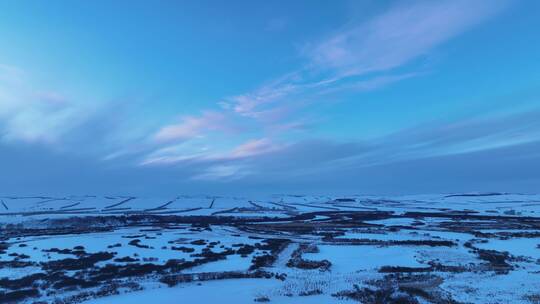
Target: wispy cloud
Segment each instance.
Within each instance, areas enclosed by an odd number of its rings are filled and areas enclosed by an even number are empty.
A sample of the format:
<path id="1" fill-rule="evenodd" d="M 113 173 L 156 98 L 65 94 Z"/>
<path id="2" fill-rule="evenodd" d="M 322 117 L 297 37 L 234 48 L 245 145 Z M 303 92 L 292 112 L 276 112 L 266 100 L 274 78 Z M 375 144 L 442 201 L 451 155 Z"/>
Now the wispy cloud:
<path id="1" fill-rule="evenodd" d="M 76 105 L 69 102 L 67 97 L 55 91 L 40 91 L 36 90 L 37 85 L 31 82 L 25 71 L 19 68 L 0 64 L 0 136 L 5 141 L 47 142 L 51 143 L 57 141 L 74 126 L 78 124 L 85 111 Z"/>
<path id="2" fill-rule="evenodd" d="M 251 173 L 249 169 L 244 166 L 240 165 L 216 165 L 204 169 L 202 173 L 198 173 L 191 178 L 194 180 L 211 181 L 218 180 L 222 182 L 226 181 L 228 182 L 241 179 L 247 176 Z"/>
<path id="3" fill-rule="evenodd" d="M 444 0 L 442 1 L 423 1 L 400 3 L 382 14 L 368 21 L 353 25 L 316 44 L 305 46 L 305 53 L 311 59 L 313 68 L 333 70 L 339 77 L 343 77 L 388 70 L 401 66 L 422 55 L 426 55 L 429 51 L 499 12 L 505 7 L 506 1 L 489 1 L 485 0 L 473 1 L 458 0 L 456 1 Z"/>
<path id="4" fill-rule="evenodd" d="M 349 90 L 356 91 L 368 91 L 384 87 L 393 83 L 425 74 L 417 69 L 411 68 L 407 71 L 395 71 L 428 54 L 437 47 L 500 12 L 506 5 L 507 1 L 492 1 L 482 0 L 473 2 L 462 0 L 455 1 L 445 0 L 443 1 L 421 1 L 402 3 L 392 6 L 385 12 L 369 20 L 353 21 L 346 27 L 328 36 L 321 41 L 309 43 L 302 48 L 302 54 L 307 61 L 302 69 L 292 71 L 250 92 L 228 98 L 220 104 L 238 115 L 263 120 L 281 121 L 286 116 L 281 113 L 290 113 L 290 109 L 305 106 L 322 99 L 320 96 Z"/>
<path id="5" fill-rule="evenodd" d="M 230 158 L 235 159 L 249 157 L 264 154 L 275 151 L 280 149 L 280 146 L 274 143 L 268 138 L 261 138 L 263 139 L 251 140 L 239 146 L 233 150 L 231 154 L 224 157 L 225 158 Z"/>
<path id="6" fill-rule="evenodd" d="M 242 116 L 259 119 L 264 118 L 264 113 L 269 113 L 275 109 L 275 103 L 282 101 L 284 97 L 289 97 L 299 92 L 302 88 L 302 84 L 296 82 L 300 79 L 299 73 L 293 72 L 283 76 L 264 85 L 252 92 L 242 94 L 228 98 L 220 103 L 224 108 L 232 110 L 235 113 Z"/>
<path id="7" fill-rule="evenodd" d="M 120 127 L 125 119 L 126 108 L 122 108 L 118 102 L 94 100 L 89 96 L 73 96 L 34 79 L 32 73 L 22 68 L 4 65 L 0 65 L 0 145 L 37 144 L 41 145 L 43 149 L 48 149 L 81 155 L 91 155 L 99 159 L 104 159 L 103 154 L 109 155 L 118 154 L 118 150 L 125 149 L 140 140 L 140 136 L 134 138 L 132 133 L 138 126 L 124 126 L 122 131 Z"/>
<path id="8" fill-rule="evenodd" d="M 420 159 L 472 153 L 540 142 L 540 110 L 536 110 L 500 115 L 484 115 L 452 121 L 434 121 L 422 124 L 361 143 L 362 149 L 346 155 L 339 154 L 326 160 L 327 167 L 337 167 L 360 168 L 389 164 L 397 162 L 408 162 Z M 319 165 L 319 169 L 325 166 Z"/>
<path id="9" fill-rule="evenodd" d="M 175 164 L 191 162 L 199 162 L 215 163 L 235 161 L 243 161 L 258 156 L 277 151 L 283 148 L 284 145 L 276 143 L 267 138 L 261 138 L 259 139 L 252 139 L 242 143 L 228 150 L 218 150 L 210 149 L 205 145 L 195 145 L 187 143 L 182 143 L 175 145 L 163 147 L 147 155 L 140 164 L 145 165 Z"/>
<path id="10" fill-rule="evenodd" d="M 158 130 L 153 136 L 154 139 L 160 142 L 181 141 L 188 140 L 196 137 L 201 136 L 207 132 L 216 131 L 231 131 L 233 128 L 224 113 L 208 111 L 199 116 L 184 116 L 179 123 L 167 125 Z"/>

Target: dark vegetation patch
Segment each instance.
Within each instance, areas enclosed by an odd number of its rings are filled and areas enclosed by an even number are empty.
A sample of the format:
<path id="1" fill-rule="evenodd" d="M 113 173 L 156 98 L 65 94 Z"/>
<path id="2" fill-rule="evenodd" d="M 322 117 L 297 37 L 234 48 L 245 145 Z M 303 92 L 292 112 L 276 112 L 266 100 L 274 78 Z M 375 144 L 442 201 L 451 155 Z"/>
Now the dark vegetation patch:
<path id="1" fill-rule="evenodd" d="M 216 261 L 225 259 L 229 255 L 233 255 L 237 252 L 231 249 L 225 249 L 224 251 L 218 252 L 213 252 L 211 248 L 206 247 L 199 253 L 190 255 L 193 257 L 203 257 L 203 258 Z"/>
<path id="2" fill-rule="evenodd" d="M 169 277 L 165 281 L 169 280 L 170 283 L 175 280 L 182 281 L 188 280 L 187 278 L 191 276 L 196 276 L 200 274 L 177 274 L 183 270 L 224 259 L 226 259 L 226 255 L 235 254 L 234 250 L 229 250 L 219 253 L 208 250 L 200 254 L 196 254 L 197 258 L 192 261 L 178 260 L 168 260 L 165 264 L 161 265 L 151 264 L 152 263 L 144 264 L 134 263 L 126 265 L 122 265 L 108 264 L 103 267 L 91 269 L 85 273 L 87 280 L 94 282 L 99 282 L 115 280 L 134 277 L 140 277 L 152 274 L 157 274 L 162 277 Z M 247 275 L 243 277 L 251 277 Z M 217 275 L 213 275 L 214 277 L 219 276 Z"/>
<path id="3" fill-rule="evenodd" d="M 59 218 L 52 220 L 48 219 L 46 227 L 42 228 L 26 228 L 21 224 L 8 224 L 0 228 L 2 231 L 2 238 L 8 239 L 11 238 L 19 238 L 31 236 L 51 236 L 58 235 L 81 234 L 105 232 L 109 232 L 113 230 L 111 227 L 98 226 L 92 227 L 88 226 L 88 220 L 82 220 L 77 227 L 76 222 L 71 223 L 74 218 Z M 64 222 L 70 222 L 64 226 Z M 92 223 L 94 220 L 90 220 Z"/>
<path id="4" fill-rule="evenodd" d="M 306 244 L 304 243 L 299 245 L 299 246 L 291 255 L 291 257 L 287 263 L 287 267 L 305 269 L 318 269 L 321 271 L 328 271 L 331 266 L 331 262 L 325 259 L 320 261 L 310 260 L 302 258 L 303 253 L 318 253 L 319 251 L 317 246 L 313 244 Z"/>
<path id="5" fill-rule="evenodd" d="M 17 259 L 29 259 L 30 257 L 29 255 L 23 254 L 18 254 Z"/>
<path id="6" fill-rule="evenodd" d="M 7 255 L 10 257 L 14 257 L 16 261 L 17 260 L 26 259 L 30 258 L 31 257 L 25 254 L 21 254 L 14 252 Z"/>
<path id="7" fill-rule="evenodd" d="M 59 254 L 68 255 L 83 256 L 87 254 L 84 250 L 84 247 L 80 246 L 77 246 L 73 249 L 61 249 L 57 248 L 43 249 L 40 251 L 47 253 L 55 253 Z"/>
<path id="8" fill-rule="evenodd" d="M 255 297 L 254 302 L 270 302 L 270 299 L 266 296 L 261 296 L 256 298 Z"/>
<path id="9" fill-rule="evenodd" d="M 533 304 L 540 304 L 540 294 L 528 294 L 523 297 L 524 299 Z"/>
<path id="10" fill-rule="evenodd" d="M 522 231 L 514 232 L 504 231 L 492 233 L 488 233 L 480 231 L 472 231 L 475 237 L 480 238 L 495 238 L 503 240 L 507 240 L 513 238 L 539 238 L 540 236 L 540 231 L 536 232 Z"/>
<path id="11" fill-rule="evenodd" d="M 191 253 L 195 251 L 195 249 L 190 247 L 181 246 L 177 247 L 175 246 L 171 246 L 171 249 L 177 251 L 181 251 L 185 253 Z"/>
<path id="12" fill-rule="evenodd" d="M 13 261 L 1 261 L 0 259 L 0 268 L 23 268 L 33 266 L 38 266 L 38 263 L 29 261 L 11 260 Z"/>
<path id="13" fill-rule="evenodd" d="M 255 270 L 264 267 L 270 267 L 275 262 L 276 258 L 271 255 L 267 254 L 263 254 L 265 255 L 255 256 L 253 257 L 251 263 L 250 270 Z"/>
<path id="14" fill-rule="evenodd" d="M 392 266 L 383 266 L 379 268 L 379 273 L 418 273 L 439 272 L 446 272 L 459 273 L 469 271 L 470 269 L 466 267 L 462 266 L 453 266 L 443 265 L 439 263 L 430 262 L 430 267 L 414 267 Z"/>
<path id="15" fill-rule="evenodd" d="M 483 229 L 536 229 L 540 228 L 540 218 L 536 217 L 511 215 L 506 215 L 502 216 L 498 215 L 491 215 L 473 214 L 472 212 L 464 211 L 425 212 L 413 212 L 406 212 L 401 216 L 418 219 L 425 218 L 447 218 L 449 221 L 438 223 L 438 227 L 449 229 L 447 230 L 458 232 L 472 233 L 476 230 Z"/>
<path id="16" fill-rule="evenodd" d="M 44 270 L 60 271 L 71 270 L 81 270 L 88 269 L 94 267 L 97 262 L 106 261 L 112 259 L 116 253 L 106 252 L 97 252 L 99 253 L 88 254 L 84 256 L 81 256 L 75 259 L 73 258 L 69 258 L 41 263 Z"/>
<path id="17" fill-rule="evenodd" d="M 335 238 L 325 237 L 323 240 L 330 243 L 340 245 L 362 245 L 385 246 L 418 246 L 441 247 L 452 247 L 457 245 L 455 242 L 446 240 L 380 240 L 366 239 L 344 238 Z"/>
<path id="18" fill-rule="evenodd" d="M 9 244 L 5 242 L 0 242 L 0 254 L 4 254 L 6 253 L 8 248 L 9 248 Z"/>
<path id="19" fill-rule="evenodd" d="M 237 251 L 235 252 L 243 257 L 247 257 L 247 256 L 255 251 L 256 247 L 251 245 L 246 244 L 236 250 Z"/>
<path id="20" fill-rule="evenodd" d="M 374 289 L 365 287 L 361 288 L 357 285 L 355 285 L 353 290 L 339 292 L 332 295 L 335 297 L 354 300 L 364 304 L 419 304 L 419 301 L 414 297 L 407 294 L 398 292 L 395 288 L 390 287 L 386 288 Z"/>
<path id="21" fill-rule="evenodd" d="M 310 296 L 323 294 L 323 292 L 322 290 L 317 288 L 318 289 L 314 289 L 307 291 L 303 291 L 299 293 L 299 296 Z"/>
<path id="22" fill-rule="evenodd" d="M 39 296 L 40 294 L 38 290 L 34 289 L 20 289 L 22 290 L 18 290 L 9 292 L 0 292 L 0 303 L 17 303 L 26 299 L 31 298 L 35 298 Z"/>
<path id="23" fill-rule="evenodd" d="M 126 291 L 139 291 L 143 289 L 138 283 L 134 282 L 107 282 L 109 283 L 100 287 L 96 290 L 85 290 L 78 293 L 74 295 L 70 295 L 62 299 L 56 298 L 53 303 L 56 304 L 65 304 L 80 303 L 87 300 L 119 294 L 119 289 L 122 288 Z M 36 302 L 36 304 L 43 304 L 40 302 Z M 45 302 L 42 303 L 45 304 Z"/>
<path id="24" fill-rule="evenodd" d="M 277 259 L 280 252 L 281 252 L 290 244 L 290 240 L 286 239 L 266 239 L 260 243 L 256 243 L 255 246 L 258 250 L 262 250 L 269 251 L 269 253 L 253 257 L 249 270 L 253 271 L 259 269 L 263 267 L 268 267 L 272 266 Z"/>
<path id="25" fill-rule="evenodd" d="M 507 274 L 514 267 L 507 262 L 511 257 L 508 252 L 502 252 L 494 250 L 490 250 L 482 249 L 476 247 L 470 242 L 466 242 L 463 247 L 469 248 L 473 253 L 477 254 L 478 258 L 485 261 L 489 263 L 490 267 L 498 274 Z"/>
<path id="26" fill-rule="evenodd" d="M 328 217 L 335 224 L 339 224 L 345 227 L 365 227 L 374 225 L 362 223 L 362 221 L 386 219 L 393 217 L 392 212 L 386 211 L 319 211 L 294 215 L 288 218 L 276 217 L 267 217 L 251 218 L 228 216 L 186 216 L 167 214 L 138 213 L 118 215 L 105 215 L 97 217 L 84 217 L 48 218 L 41 228 L 38 226 L 30 228 L 19 224 L 7 224 L 3 227 L 3 234 L 6 238 L 31 236 L 77 234 L 111 231 L 118 227 L 125 227 L 142 225 L 157 227 L 166 227 L 185 224 L 189 224 L 195 227 L 205 227 L 197 229 L 211 230 L 210 225 L 224 225 L 256 229 L 293 232 L 295 230 L 300 233 L 304 233 L 317 230 L 318 223 L 300 223 L 314 218 L 319 215 Z M 58 213 L 58 211 L 52 211 L 49 213 Z"/>
<path id="27" fill-rule="evenodd" d="M 429 274 L 390 274 L 379 280 L 367 281 L 367 286 L 362 287 L 355 284 L 353 290 L 345 290 L 332 295 L 339 298 L 346 298 L 368 304 L 384 304 L 388 303 L 397 304 L 415 304 L 420 303 L 420 298 L 425 302 L 436 304 L 460 304 L 452 298 L 450 294 L 446 292 L 439 287 L 443 280 L 441 277 Z"/>
<path id="28" fill-rule="evenodd" d="M 328 239 L 331 240 L 334 238 L 346 235 L 344 230 L 338 230 L 332 229 L 330 230 L 322 230 L 314 232 L 313 235 L 318 236 L 319 236 L 324 240 Z"/>
<path id="29" fill-rule="evenodd" d="M 113 260 L 116 262 L 127 262 L 129 263 L 141 261 L 138 259 L 127 256 L 120 258 L 117 258 Z"/>
<path id="30" fill-rule="evenodd" d="M 245 272 L 239 271 L 217 272 L 212 272 L 192 274 L 177 274 L 165 276 L 160 279 L 160 282 L 166 284 L 170 287 L 176 286 L 181 283 L 186 283 L 196 281 L 206 281 L 213 280 L 234 279 L 257 278 L 264 278 L 269 279 L 275 277 L 275 274 L 264 271 L 259 270 L 255 271 L 251 271 Z"/>
<path id="31" fill-rule="evenodd" d="M 21 290 L 25 288 L 32 287 L 36 290 L 39 288 L 43 290 L 48 290 L 52 287 L 57 290 L 62 289 L 89 288 L 99 286 L 105 282 L 111 283 L 116 280 L 134 277 L 138 277 L 154 273 L 166 274 L 169 271 L 178 271 L 181 269 L 185 269 L 204 262 L 202 259 L 194 262 L 181 262 L 170 261 L 164 265 L 144 264 L 132 264 L 123 266 L 110 264 L 100 268 L 92 268 L 77 272 L 72 276 L 67 276 L 63 271 L 49 268 L 47 273 L 39 273 L 30 275 L 17 279 L 13 279 L 5 278 L 0 280 L 0 287 L 16 291 Z"/>
<path id="32" fill-rule="evenodd" d="M 487 261 L 491 264 L 496 267 L 507 267 L 511 266 L 505 261 L 509 258 L 509 254 L 505 252 L 501 252 L 493 250 L 478 249 L 477 253 L 478 253 L 480 259 Z"/>
<path id="33" fill-rule="evenodd" d="M 206 240 L 200 239 L 198 240 L 193 241 L 189 244 L 196 245 L 206 245 Z"/>
<path id="34" fill-rule="evenodd" d="M 7 289 L 18 290 L 34 286 L 36 285 L 38 281 L 47 279 L 47 275 L 44 273 L 37 273 L 35 274 L 29 275 L 18 279 L 14 279 L 4 278 L 0 279 L 0 287 Z"/>
<path id="35" fill-rule="evenodd" d="M 95 281 L 91 281 L 79 278 L 70 277 L 66 276 L 62 276 L 62 279 L 53 284 L 53 288 L 57 289 L 74 288 L 89 288 L 98 286 L 102 283 L 101 282 Z"/>
<path id="36" fill-rule="evenodd" d="M 125 278 L 144 276 L 149 274 L 162 272 L 167 269 L 170 268 L 168 264 L 163 265 L 159 265 L 148 263 L 144 264 L 134 263 L 135 264 L 122 265 L 108 264 L 102 267 L 93 269 L 87 272 L 87 276 L 90 280 L 99 282 Z"/>
<path id="37" fill-rule="evenodd" d="M 138 248 L 149 249 L 153 248 L 147 245 L 144 245 L 140 243 L 142 241 L 139 239 L 133 239 L 127 244 Z"/>
<path id="38" fill-rule="evenodd" d="M 403 273 L 424 272 L 429 272 L 433 271 L 433 267 L 413 267 L 393 266 L 381 266 L 379 270 L 380 273 Z"/>

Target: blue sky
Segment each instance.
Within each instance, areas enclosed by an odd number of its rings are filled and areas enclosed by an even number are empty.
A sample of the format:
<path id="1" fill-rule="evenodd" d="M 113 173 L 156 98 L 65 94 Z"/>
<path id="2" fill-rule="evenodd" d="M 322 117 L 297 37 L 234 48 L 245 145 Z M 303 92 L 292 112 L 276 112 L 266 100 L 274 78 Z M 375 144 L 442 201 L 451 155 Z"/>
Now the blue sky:
<path id="1" fill-rule="evenodd" d="M 0 11 L 0 191 L 6 193 L 226 193 L 329 192 L 386 194 L 473 191 L 536 192 L 540 176 L 540 4 L 535 1 L 437 1 L 1 1 Z"/>

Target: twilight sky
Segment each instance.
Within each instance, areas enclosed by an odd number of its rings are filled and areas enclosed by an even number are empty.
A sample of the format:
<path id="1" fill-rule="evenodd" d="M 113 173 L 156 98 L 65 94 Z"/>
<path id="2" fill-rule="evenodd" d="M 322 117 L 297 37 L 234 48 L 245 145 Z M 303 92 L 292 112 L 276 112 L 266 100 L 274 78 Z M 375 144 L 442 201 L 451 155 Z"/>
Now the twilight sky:
<path id="1" fill-rule="evenodd" d="M 384 194 L 480 191 L 539 192 L 540 176 L 540 1 L 459 0 L 409 1 L 217 1 L 0 1 L 0 194 L 80 194 L 84 193 L 139 194 L 208 193 L 212 194 L 291 193 L 339 193 Z"/>

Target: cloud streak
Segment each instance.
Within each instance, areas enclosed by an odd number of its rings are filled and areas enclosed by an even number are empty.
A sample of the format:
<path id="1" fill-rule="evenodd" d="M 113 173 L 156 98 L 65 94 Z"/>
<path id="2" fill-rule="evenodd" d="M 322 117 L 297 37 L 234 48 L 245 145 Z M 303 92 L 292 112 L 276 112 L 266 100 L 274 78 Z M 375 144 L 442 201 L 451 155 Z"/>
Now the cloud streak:
<path id="1" fill-rule="evenodd" d="M 306 47 L 305 52 L 312 62 L 312 66 L 317 69 L 329 69 L 334 71 L 338 77 L 345 77 L 393 69 L 408 63 L 421 55 L 425 55 L 431 50 L 501 11 L 506 5 L 505 1 L 472 1 L 459 0 L 455 1 L 445 0 L 443 1 L 423 1 L 400 3 L 387 11 L 367 22 L 352 26 L 335 34 L 323 41 L 313 46 Z"/>
<path id="2" fill-rule="evenodd" d="M 208 111 L 199 116 L 184 116 L 179 123 L 167 125 L 159 129 L 153 136 L 154 139 L 159 142 L 184 141 L 203 135 L 208 132 L 217 131 L 225 132 L 226 131 L 231 131 L 234 129 L 231 125 L 226 115 L 222 113 Z"/>
<path id="3" fill-rule="evenodd" d="M 15 67 L 0 65 L 0 137 L 4 141 L 44 142 L 49 143 L 58 142 L 70 129 L 74 128 L 85 114 L 86 110 L 68 101 L 67 97 L 55 91 L 36 91 L 36 84 L 32 83 L 24 70 Z"/>

